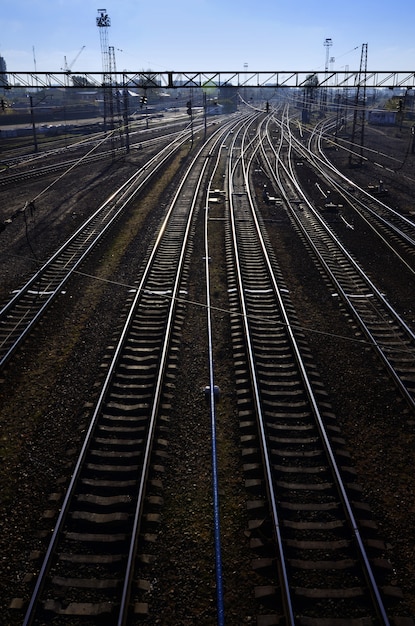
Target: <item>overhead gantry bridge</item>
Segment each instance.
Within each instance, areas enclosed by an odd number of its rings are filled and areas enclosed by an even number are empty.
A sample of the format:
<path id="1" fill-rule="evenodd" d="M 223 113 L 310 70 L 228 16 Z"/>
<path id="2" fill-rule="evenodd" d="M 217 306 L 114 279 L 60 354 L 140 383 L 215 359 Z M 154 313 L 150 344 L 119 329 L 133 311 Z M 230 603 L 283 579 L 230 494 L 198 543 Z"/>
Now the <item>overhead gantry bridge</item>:
<path id="1" fill-rule="evenodd" d="M 320 71 L 208 71 L 182 71 L 178 72 L 170 71 L 161 72 L 125 71 L 119 72 L 78 72 L 72 73 L 68 71 L 52 72 L 30 71 L 15 71 L 0 72 L 0 88 L 12 89 L 17 88 L 56 88 L 60 87 L 82 89 L 98 88 L 110 84 L 128 87 L 173 89 L 218 87 L 251 88 L 304 88 L 309 87 L 330 88 L 350 88 L 363 87 L 368 88 L 411 89 L 415 87 L 415 71 L 364 71 L 360 70 Z M 67 80 L 76 75 L 76 81 Z"/>

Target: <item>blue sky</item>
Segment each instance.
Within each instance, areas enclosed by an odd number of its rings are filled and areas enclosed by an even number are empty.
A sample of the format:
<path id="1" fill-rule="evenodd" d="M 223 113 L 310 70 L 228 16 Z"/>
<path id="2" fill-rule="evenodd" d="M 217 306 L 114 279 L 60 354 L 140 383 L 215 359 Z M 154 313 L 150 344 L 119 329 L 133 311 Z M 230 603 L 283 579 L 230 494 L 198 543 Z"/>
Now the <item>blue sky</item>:
<path id="1" fill-rule="evenodd" d="M 325 39 L 333 40 L 328 54 L 336 60 L 329 66 L 335 69 L 359 69 L 362 43 L 368 43 L 368 70 L 415 70 L 415 40 L 414 33 L 415 3 L 411 0 L 402 0 L 398 3 L 382 0 L 349 0 L 342 2 L 314 0 L 262 0 L 258 2 L 250 0 L 103 0 L 101 5 L 95 0 L 2 0 L 0 10 L 0 54 L 5 58 L 8 71 L 32 71 L 34 67 L 33 47 L 38 71 L 60 71 L 66 58 L 69 65 L 85 45 L 71 71 L 100 71 L 102 67 L 99 28 L 95 25 L 99 9 L 105 8 L 111 20 L 111 26 L 108 30 L 108 43 L 115 48 L 117 70 L 139 71 L 143 70 L 164 71 L 241 71 L 245 64 L 251 71 L 323 70 L 326 62 Z"/>

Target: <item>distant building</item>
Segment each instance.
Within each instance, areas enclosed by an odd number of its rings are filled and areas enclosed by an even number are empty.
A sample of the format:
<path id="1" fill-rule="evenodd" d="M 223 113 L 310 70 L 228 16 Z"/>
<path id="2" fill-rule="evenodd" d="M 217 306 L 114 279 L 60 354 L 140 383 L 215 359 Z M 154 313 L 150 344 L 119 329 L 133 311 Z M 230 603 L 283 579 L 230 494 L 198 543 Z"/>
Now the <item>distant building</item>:
<path id="1" fill-rule="evenodd" d="M 8 79 L 7 74 L 2 75 L 1 73 L 5 73 L 7 72 L 7 68 L 5 60 L 1 55 L 0 57 L 0 87 L 8 87 Z"/>
<path id="2" fill-rule="evenodd" d="M 368 117 L 369 124 L 376 125 L 382 125 L 387 126 L 389 125 L 394 126 L 397 122 L 397 111 L 381 110 L 370 110 Z"/>

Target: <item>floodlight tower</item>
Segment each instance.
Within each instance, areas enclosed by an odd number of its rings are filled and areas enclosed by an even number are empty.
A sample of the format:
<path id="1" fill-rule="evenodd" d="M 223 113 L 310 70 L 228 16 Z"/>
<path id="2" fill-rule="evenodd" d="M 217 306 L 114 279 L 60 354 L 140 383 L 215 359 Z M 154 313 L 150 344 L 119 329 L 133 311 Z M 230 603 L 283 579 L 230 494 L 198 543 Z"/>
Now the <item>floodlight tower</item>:
<path id="1" fill-rule="evenodd" d="M 108 28 L 110 27 L 111 23 L 110 19 L 105 9 L 98 9 L 99 16 L 96 19 L 96 23 L 99 29 L 100 35 L 101 50 L 102 56 L 102 61 L 104 76 L 108 77 L 109 67 L 109 57 L 108 34 Z"/>
<path id="2" fill-rule="evenodd" d="M 104 130 L 106 130 L 107 120 L 107 115 L 109 115 L 110 124 L 110 128 L 112 131 L 114 126 L 113 113 L 112 90 L 111 84 L 110 59 L 108 41 L 108 30 L 111 24 L 111 21 L 105 9 L 98 9 L 98 16 L 96 20 L 97 27 L 99 28 L 103 71 L 103 82 L 104 104 Z"/>
<path id="3" fill-rule="evenodd" d="M 330 38 L 326 38 L 324 42 L 324 46 L 326 47 L 326 57 L 325 68 L 325 72 L 328 72 L 329 66 L 329 52 L 330 48 L 332 45 L 332 39 Z"/>
<path id="4" fill-rule="evenodd" d="M 325 46 L 326 50 L 325 72 L 328 73 L 329 67 L 329 52 L 333 42 L 331 38 L 326 38 L 323 45 Z M 323 109 L 326 110 L 327 100 L 327 91 L 325 88 L 323 91 L 323 99 L 322 97 L 323 103 Z"/>
<path id="5" fill-rule="evenodd" d="M 248 91 L 246 86 L 246 82 L 247 78 L 245 75 L 244 80 L 245 85 L 244 90 L 244 96 L 245 104 L 247 103 L 248 97 Z M 248 70 L 248 64 L 246 61 L 243 66 L 244 68 L 244 69 L 245 74 Z"/>

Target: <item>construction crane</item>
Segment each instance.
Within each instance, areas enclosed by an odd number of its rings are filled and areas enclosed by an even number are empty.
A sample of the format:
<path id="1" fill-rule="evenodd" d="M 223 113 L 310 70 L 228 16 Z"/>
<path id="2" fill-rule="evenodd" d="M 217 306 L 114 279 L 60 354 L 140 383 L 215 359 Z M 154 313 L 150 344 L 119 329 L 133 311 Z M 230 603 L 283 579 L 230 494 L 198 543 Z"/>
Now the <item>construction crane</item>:
<path id="1" fill-rule="evenodd" d="M 70 64 L 68 65 L 66 56 L 64 56 L 64 67 L 60 69 L 65 72 L 66 72 L 67 76 L 67 84 L 69 84 L 69 75 L 73 66 L 86 46 L 85 45 L 81 47 L 81 48 Z"/>

